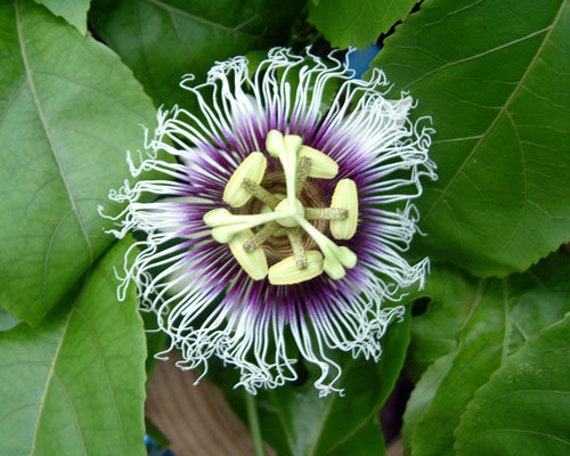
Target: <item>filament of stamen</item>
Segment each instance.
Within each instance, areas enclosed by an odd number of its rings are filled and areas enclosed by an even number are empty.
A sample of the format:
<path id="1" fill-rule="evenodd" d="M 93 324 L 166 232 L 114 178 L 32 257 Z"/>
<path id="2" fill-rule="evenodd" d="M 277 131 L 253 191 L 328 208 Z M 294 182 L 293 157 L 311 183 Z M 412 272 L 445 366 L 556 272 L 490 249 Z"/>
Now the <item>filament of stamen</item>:
<path id="1" fill-rule="evenodd" d="M 277 222 L 273 221 L 266 225 L 257 232 L 244 243 L 244 249 L 246 252 L 250 252 L 261 246 L 267 239 L 273 235 L 282 228 L 280 226 Z"/>
<path id="2" fill-rule="evenodd" d="M 288 238 L 292 247 L 296 263 L 299 269 L 305 269 L 308 267 L 306 253 L 303 247 L 303 241 L 301 236 L 301 232 L 298 226 L 294 228 L 287 230 Z"/>
<path id="3" fill-rule="evenodd" d="M 298 198 L 301 194 L 305 183 L 307 178 L 308 178 L 311 167 L 311 162 L 310 158 L 306 157 L 302 157 L 298 162 L 297 166 L 296 179 L 296 197 Z"/>
<path id="4" fill-rule="evenodd" d="M 348 216 L 348 211 L 345 209 L 335 208 L 329 207 L 331 208 L 305 208 L 305 218 L 308 220 L 329 220 L 346 219 Z"/>
<path id="5" fill-rule="evenodd" d="M 245 179 L 242 183 L 243 188 L 247 190 L 250 194 L 262 202 L 273 210 L 281 201 L 274 195 L 270 193 L 258 184 L 253 181 L 249 179 Z"/>
<path id="6" fill-rule="evenodd" d="M 339 247 L 309 222 L 307 220 L 299 218 L 298 220 L 299 224 L 313 239 L 319 247 L 325 258 L 324 263 L 324 271 L 332 278 L 336 280 L 341 279 L 346 273 L 345 268 L 351 268 L 355 267 L 357 260 L 356 255 L 349 249 L 343 246 Z"/>

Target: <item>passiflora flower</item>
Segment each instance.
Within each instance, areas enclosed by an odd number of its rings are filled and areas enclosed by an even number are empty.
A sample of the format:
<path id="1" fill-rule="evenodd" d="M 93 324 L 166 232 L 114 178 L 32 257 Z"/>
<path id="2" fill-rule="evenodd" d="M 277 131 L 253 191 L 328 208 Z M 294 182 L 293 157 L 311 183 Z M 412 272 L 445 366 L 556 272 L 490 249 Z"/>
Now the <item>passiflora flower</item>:
<path id="1" fill-rule="evenodd" d="M 423 284 L 429 260 L 410 265 L 402 256 L 416 231 L 417 212 L 410 201 L 422 193 L 420 179 L 423 174 L 435 179 L 435 166 L 428 157 L 431 130 L 424 118 L 412 123 L 407 116 L 415 103 L 407 94 L 389 95 L 391 87 L 384 74 L 375 68 L 368 81 L 354 79 L 346 64 L 334 54 L 322 59 L 307 52 L 297 56 L 287 49 L 275 47 L 253 71 L 244 56 L 214 64 L 205 83 L 193 86 L 193 77 L 186 76 L 181 85 L 195 96 L 199 109 L 190 111 L 178 106 L 157 112 L 158 125 L 153 136 L 147 134 L 146 150 L 127 157 L 134 178 L 147 170 L 164 175 L 163 179 L 139 180 L 110 193 L 110 199 L 128 204 L 114 220 L 118 228 L 111 231 L 119 238 L 137 230 L 145 235 L 128 252 L 119 297 L 130 282 L 136 283 L 141 309 L 156 314 L 158 327 L 170 337 L 171 349 L 181 350 L 180 368 L 201 367 L 206 373 L 211 356 L 240 370 L 239 384 L 254 395 L 259 388 L 272 388 L 297 378 L 295 363 L 300 359 L 321 369 L 315 384 L 321 396 L 343 389 L 335 385 L 341 374 L 341 367 L 331 359 L 331 350 L 340 350 L 377 361 L 382 353 L 380 341 L 390 323 L 401 318 L 405 309 L 396 303 L 403 287 Z"/>

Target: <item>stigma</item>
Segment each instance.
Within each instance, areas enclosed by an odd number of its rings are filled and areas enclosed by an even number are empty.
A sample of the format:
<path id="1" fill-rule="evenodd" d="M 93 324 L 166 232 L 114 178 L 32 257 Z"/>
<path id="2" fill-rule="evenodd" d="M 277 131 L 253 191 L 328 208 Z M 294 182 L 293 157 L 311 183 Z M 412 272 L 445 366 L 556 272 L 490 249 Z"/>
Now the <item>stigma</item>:
<path id="1" fill-rule="evenodd" d="M 338 164 L 323 152 L 303 144 L 302 138 L 297 135 L 284 135 L 276 130 L 271 130 L 266 137 L 266 149 L 269 156 L 278 160 L 280 171 L 268 173 L 268 158 L 261 151 L 252 151 L 233 172 L 224 189 L 222 200 L 231 210 L 221 207 L 207 212 L 203 218 L 205 224 L 210 228 L 213 239 L 220 243 L 228 244 L 231 252 L 242 269 L 254 280 L 268 279 L 272 285 L 289 285 L 307 281 L 324 273 L 334 280 L 342 279 L 346 274 L 346 269 L 354 268 L 358 258 L 347 246 L 339 246 L 335 241 L 351 239 L 356 233 L 358 222 L 358 195 L 356 183 L 350 179 L 342 179 L 337 182 L 332 196 L 319 192 L 319 180 L 333 180 L 339 173 Z M 330 204 L 323 203 L 330 197 Z M 266 251 L 271 252 L 269 260 Z"/>

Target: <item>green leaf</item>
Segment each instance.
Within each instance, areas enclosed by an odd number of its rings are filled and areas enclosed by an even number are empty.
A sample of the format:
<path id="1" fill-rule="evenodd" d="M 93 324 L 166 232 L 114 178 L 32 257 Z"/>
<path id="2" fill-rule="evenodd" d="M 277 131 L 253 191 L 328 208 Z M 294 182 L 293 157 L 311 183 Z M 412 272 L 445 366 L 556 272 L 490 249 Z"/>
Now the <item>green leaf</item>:
<path id="1" fill-rule="evenodd" d="M 467 304 L 475 305 L 480 301 L 488 283 L 483 280 L 476 281 L 466 273 L 456 269 L 436 266 L 428 277 L 425 289 L 416 294 L 423 297 L 419 300 L 429 302 L 426 312 L 419 316 L 412 318 L 412 337 L 406 363 L 408 371 L 415 378 L 419 378 L 420 374 L 437 359 L 457 349 L 457 342 L 456 335 L 469 320 L 473 307 Z"/>
<path id="2" fill-rule="evenodd" d="M 237 2 L 233 0 L 220 0 L 213 2 L 197 0 L 184 2 L 173 0 L 162 1 L 150 0 L 127 0 L 119 2 L 112 0 L 98 0 L 93 2 L 90 19 L 99 35 L 119 54 L 141 82 L 156 104 L 169 106 L 179 104 L 188 107 L 192 99 L 179 85 L 182 76 L 192 72 L 200 82 L 204 80 L 206 72 L 214 62 L 238 55 L 243 55 L 253 49 L 265 49 L 273 45 L 284 44 L 290 35 L 292 23 L 304 4 L 302 0 L 283 2 L 279 0 L 252 0 L 245 2 Z"/>
<path id="3" fill-rule="evenodd" d="M 65 299 L 68 304 L 47 317 L 35 329 L 22 324 L 10 331 L 0 333 L 0 426 L 0 455 L 53 455 L 103 454 L 145 455 L 143 441 L 144 430 L 143 413 L 145 375 L 144 364 L 146 353 L 142 321 L 138 313 L 133 289 L 120 304 L 116 298 L 117 281 L 112 266 L 120 267 L 129 242 L 123 241 L 111 250 L 93 270 L 78 293 Z"/>
<path id="4" fill-rule="evenodd" d="M 140 124 L 154 125 L 154 108 L 130 73 L 113 53 L 89 36 L 83 37 L 73 28 L 31 1 L 18 1 L 0 9 L 0 52 L 3 56 L 0 77 L 0 142 L 2 149 L 0 156 L 0 210 L 2 217 L 0 229 L 0 303 L 19 319 L 31 324 L 37 324 L 110 244 L 113 239 L 102 230 L 110 225 L 97 214 L 97 205 L 104 204 L 111 215 L 117 209 L 106 200 L 109 189 L 119 187 L 129 172 L 125 159 L 125 150 L 142 148 L 144 137 Z"/>
<path id="5" fill-rule="evenodd" d="M 310 376 L 301 386 L 286 385 L 272 390 L 260 391 L 256 397 L 262 436 L 280 455 L 329 455 L 343 454 L 350 448 L 364 448 L 367 444 L 362 440 L 368 440 L 369 449 L 374 449 L 375 454 L 382 454 L 384 446 L 382 436 L 376 435 L 371 427 L 375 426 L 380 431 L 374 420 L 389 394 L 392 390 L 402 368 L 409 340 L 409 328 L 410 320 L 408 316 L 404 322 L 392 325 L 383 339 L 383 356 L 378 364 L 361 359 L 354 360 L 350 354 L 341 353 L 336 360 L 342 367 L 343 371 L 341 385 L 345 390 L 345 397 L 340 397 L 337 393 L 321 399 L 312 383 L 317 377 Z M 227 370 L 219 370 L 210 369 L 207 377 L 214 380 L 223 388 L 229 403 L 244 420 L 243 392 L 233 389 L 234 382 Z"/>
<path id="6" fill-rule="evenodd" d="M 503 275 L 523 271 L 570 239 L 570 187 L 566 184 L 570 166 L 570 5 L 566 0 L 522 0 L 518 2 L 435 0 L 422 3 L 420 12 L 411 16 L 388 40 L 372 66 L 383 68 L 391 80 L 419 99 L 419 113 L 432 116 L 436 134 L 430 154 L 438 165 L 439 181 L 428 184 L 418 206 L 422 215 L 421 229 L 429 234 L 417 243 L 432 259 L 450 262 L 481 276 Z"/>
<path id="7" fill-rule="evenodd" d="M 5 331 L 11 329 L 19 324 L 20 322 L 16 317 L 9 312 L 0 307 L 0 331 Z"/>
<path id="8" fill-rule="evenodd" d="M 90 5 L 90 0 L 35 0 L 37 4 L 42 4 L 57 16 L 63 17 L 67 22 L 75 27 L 81 34 L 85 35 L 87 32 L 87 15 Z"/>
<path id="9" fill-rule="evenodd" d="M 470 456 L 498 454 L 507 456 L 529 454 L 559 455 L 568 454 L 570 446 L 570 347 L 568 339 L 570 332 L 570 316 L 567 315 L 561 322 L 547 329 L 537 337 L 528 341 L 527 345 L 514 355 L 493 375 L 488 383 L 480 389 L 462 417 L 461 424 L 457 430 L 457 454 Z"/>
<path id="10" fill-rule="evenodd" d="M 457 285 L 458 272 L 439 268 L 432 273 L 436 280 L 428 280 L 425 295 L 431 297 L 431 302 L 426 313 L 413 319 L 413 344 L 410 348 L 411 359 L 427 360 L 442 354 L 424 373 L 411 396 L 405 416 L 404 439 L 407 446 L 413 450 L 413 455 L 452 455 L 454 442 L 453 432 L 458 425 L 460 417 L 480 387 L 486 383 L 493 372 L 499 368 L 531 338 L 539 334 L 541 330 L 559 320 L 570 308 L 570 260 L 568 256 L 560 254 L 547 259 L 525 274 L 511 276 L 504 279 L 476 279 L 463 276 Z M 443 340 L 442 344 L 433 344 L 439 339 Z"/>
<path id="11" fill-rule="evenodd" d="M 385 452 L 385 445 L 384 438 L 377 415 L 375 415 L 352 436 L 342 444 L 327 453 L 335 456 L 384 456 Z"/>
<path id="12" fill-rule="evenodd" d="M 361 0 L 320 0 L 316 2 L 309 1 L 309 20 L 331 43 L 332 47 L 345 48 L 352 46 L 363 48 L 376 42 L 380 35 L 389 31 L 392 26 L 407 16 L 417 0 L 381 0 L 377 1 Z"/>

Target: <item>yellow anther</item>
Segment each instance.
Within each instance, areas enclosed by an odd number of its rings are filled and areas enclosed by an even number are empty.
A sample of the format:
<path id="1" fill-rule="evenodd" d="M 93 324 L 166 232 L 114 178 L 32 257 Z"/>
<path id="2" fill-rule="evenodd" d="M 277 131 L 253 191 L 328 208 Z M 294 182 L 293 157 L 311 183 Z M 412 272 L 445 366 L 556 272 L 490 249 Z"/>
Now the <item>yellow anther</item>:
<path id="1" fill-rule="evenodd" d="M 334 178 L 338 173 L 339 169 L 338 164 L 328 156 L 319 150 L 303 145 L 299 151 L 299 158 L 307 157 L 311 162 L 309 173 L 308 172 L 309 177 L 328 179 Z"/>
<path id="2" fill-rule="evenodd" d="M 356 183 L 350 179 L 343 179 L 338 182 L 331 201 L 331 208 L 336 209 L 342 209 L 347 211 L 347 218 L 339 219 L 332 219 L 330 222 L 330 229 L 332 236 L 336 239 L 348 240 L 352 238 L 356 232 L 358 221 L 359 207 Z"/>
<path id="3" fill-rule="evenodd" d="M 271 284 L 276 285 L 289 285 L 307 281 L 320 275 L 323 271 L 323 255 L 318 251 L 312 250 L 306 252 L 306 259 L 307 267 L 301 270 L 297 265 L 295 256 L 291 256 L 286 258 L 270 267 L 268 273 L 268 277 Z"/>
<path id="4" fill-rule="evenodd" d="M 254 236 L 254 233 L 250 230 L 244 230 L 235 235 L 232 240 L 228 244 L 233 255 L 244 270 L 253 280 L 260 280 L 266 277 L 268 273 L 268 266 L 266 256 L 262 248 L 257 248 L 252 251 L 246 251 L 244 247 L 248 240 Z"/>
<path id="5" fill-rule="evenodd" d="M 246 179 L 256 184 L 260 184 L 264 176 L 267 166 L 267 158 L 260 152 L 252 152 L 238 167 L 233 173 L 224 189 L 223 197 L 223 201 L 233 207 L 240 207 L 246 204 L 252 197 L 252 195 L 243 184 Z"/>

